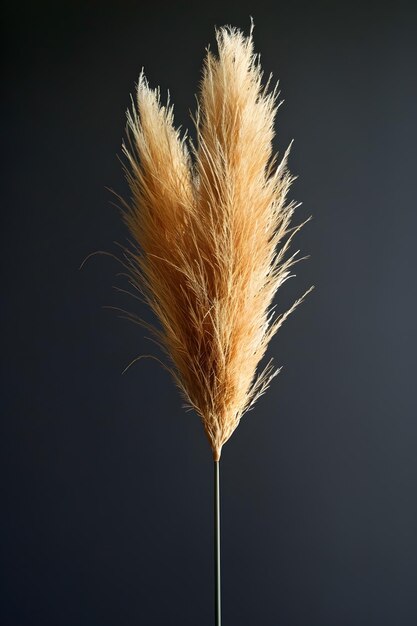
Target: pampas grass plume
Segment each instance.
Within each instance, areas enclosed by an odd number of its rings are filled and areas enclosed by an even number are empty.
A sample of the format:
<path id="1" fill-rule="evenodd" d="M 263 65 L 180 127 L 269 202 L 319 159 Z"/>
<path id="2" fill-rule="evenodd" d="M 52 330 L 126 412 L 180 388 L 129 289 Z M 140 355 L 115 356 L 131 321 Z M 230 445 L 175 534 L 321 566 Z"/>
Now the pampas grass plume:
<path id="1" fill-rule="evenodd" d="M 152 309 L 159 323 L 151 327 L 132 313 L 129 318 L 151 328 L 154 337 L 166 355 L 165 363 L 190 407 L 200 416 L 216 462 L 220 457 L 223 445 L 231 436 L 245 413 L 265 390 L 276 372 L 271 362 L 258 371 L 270 340 L 302 298 L 283 314 L 275 316 L 271 308 L 275 293 L 290 276 L 290 269 L 296 261 L 296 254 L 287 255 L 291 240 L 298 229 L 289 226 L 296 205 L 286 200 L 292 178 L 287 168 L 288 151 L 279 163 L 273 153 L 274 120 L 278 105 L 276 92 L 263 85 L 259 61 L 253 50 L 252 31 L 247 38 L 236 28 L 227 27 L 217 30 L 218 57 L 207 51 L 199 93 L 196 123 L 197 144 L 193 146 L 174 126 L 172 105 L 162 105 L 159 90 L 151 90 L 143 73 L 139 79 L 135 101 L 127 116 L 128 133 L 123 149 L 126 160 L 125 171 L 131 193 L 130 201 L 124 203 L 123 215 L 134 245 L 124 252 L 130 282 Z"/>

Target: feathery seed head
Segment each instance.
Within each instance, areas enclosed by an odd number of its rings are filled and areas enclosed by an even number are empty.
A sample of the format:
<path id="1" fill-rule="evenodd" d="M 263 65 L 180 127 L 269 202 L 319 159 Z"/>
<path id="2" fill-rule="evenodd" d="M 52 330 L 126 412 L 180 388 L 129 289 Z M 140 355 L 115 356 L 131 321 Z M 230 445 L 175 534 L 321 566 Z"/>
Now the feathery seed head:
<path id="1" fill-rule="evenodd" d="M 286 254 L 291 240 L 297 229 L 289 228 L 295 205 L 286 201 L 292 179 L 286 164 L 288 151 L 278 166 L 271 151 L 277 105 L 275 92 L 269 93 L 262 84 L 262 73 L 253 49 L 252 36 L 246 37 L 237 28 L 225 27 L 217 31 L 218 57 L 207 51 L 199 94 L 199 106 L 196 117 L 197 145 L 189 150 L 185 140 L 174 127 L 172 106 L 161 105 L 159 91 L 151 89 L 142 73 L 139 79 L 136 102 L 127 114 L 128 142 L 122 146 L 127 162 L 125 170 L 131 193 L 131 200 L 123 215 L 134 241 L 134 249 L 127 252 L 131 284 L 143 295 L 160 324 L 151 331 L 168 358 L 168 367 L 187 402 L 200 416 L 216 461 L 220 458 L 222 447 L 236 429 L 242 416 L 265 390 L 276 373 L 270 363 L 258 374 L 258 368 L 271 338 L 302 298 L 283 315 L 274 318 L 270 308 L 276 291 L 288 277 L 295 258 Z"/>

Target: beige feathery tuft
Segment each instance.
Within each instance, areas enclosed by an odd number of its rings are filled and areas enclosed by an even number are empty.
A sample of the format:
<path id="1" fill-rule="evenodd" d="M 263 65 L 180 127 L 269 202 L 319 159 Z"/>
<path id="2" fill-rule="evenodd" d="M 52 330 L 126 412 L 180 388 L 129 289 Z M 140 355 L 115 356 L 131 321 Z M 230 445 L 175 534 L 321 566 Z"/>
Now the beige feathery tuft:
<path id="1" fill-rule="evenodd" d="M 290 242 L 298 228 L 289 228 L 295 205 L 286 199 L 292 178 L 287 169 L 287 153 L 278 165 L 272 153 L 273 127 L 278 104 L 276 92 L 269 93 L 262 83 L 262 73 L 253 49 L 252 32 L 248 38 L 235 28 L 225 27 L 217 31 L 218 57 L 208 51 L 203 70 L 196 121 L 197 146 L 190 149 L 174 126 L 172 105 L 161 105 L 159 90 L 151 90 L 142 72 L 139 80 L 136 103 L 128 113 L 128 142 L 122 146 L 128 161 L 125 170 L 131 193 L 131 202 L 125 205 L 124 217 L 134 241 L 134 248 L 125 253 L 131 283 L 144 297 L 159 321 L 159 328 L 150 328 L 168 358 L 168 367 L 190 406 L 200 415 L 216 461 L 220 458 L 222 447 L 236 429 L 242 416 L 265 390 L 276 372 L 270 362 L 259 374 L 257 370 L 271 338 L 302 299 L 297 300 L 287 313 L 274 317 L 271 306 L 275 293 L 288 277 L 296 255 L 286 256 Z M 150 327 L 132 314 L 131 319 Z"/>

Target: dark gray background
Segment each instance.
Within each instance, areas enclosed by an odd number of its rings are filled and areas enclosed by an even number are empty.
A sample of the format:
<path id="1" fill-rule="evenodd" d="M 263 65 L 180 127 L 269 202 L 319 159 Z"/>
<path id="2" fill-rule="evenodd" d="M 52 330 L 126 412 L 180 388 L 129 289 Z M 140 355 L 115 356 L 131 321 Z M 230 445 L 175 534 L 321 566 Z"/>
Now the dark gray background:
<path id="1" fill-rule="evenodd" d="M 171 91 L 178 124 L 188 125 L 206 44 L 213 43 L 213 26 L 229 23 L 248 29 L 253 14 L 255 43 L 265 69 L 280 80 L 284 103 L 278 117 L 276 149 L 282 150 L 295 137 L 290 167 L 299 176 L 292 195 L 303 203 L 297 220 L 314 215 L 294 244 L 312 258 L 297 267 L 297 278 L 286 284 L 276 301 L 280 311 L 313 282 L 317 289 L 274 338 L 269 353 L 284 370 L 225 447 L 222 464 L 224 625 L 234 626 L 414 626 L 417 622 L 416 230 L 416 4 L 389 2 L 226 2 L 222 3 L 58 2 L 8 5 L 3 12 L 6 30 L 2 125 L 5 133 L 3 175 L 1 321 L 4 338 L 2 353 L 2 484 L 0 531 L 2 575 L 0 621 L 4 626 L 188 626 L 212 626 L 212 467 L 209 449 L 196 415 L 184 412 L 174 384 L 154 361 L 142 361 L 122 377 L 121 370 L 136 355 L 154 350 L 141 331 L 100 306 L 133 304 L 112 290 L 119 267 L 107 257 L 95 257 L 79 272 L 81 259 L 94 250 L 115 251 L 126 235 L 105 185 L 126 193 L 118 159 L 128 99 L 143 65 L 151 82 Z"/>

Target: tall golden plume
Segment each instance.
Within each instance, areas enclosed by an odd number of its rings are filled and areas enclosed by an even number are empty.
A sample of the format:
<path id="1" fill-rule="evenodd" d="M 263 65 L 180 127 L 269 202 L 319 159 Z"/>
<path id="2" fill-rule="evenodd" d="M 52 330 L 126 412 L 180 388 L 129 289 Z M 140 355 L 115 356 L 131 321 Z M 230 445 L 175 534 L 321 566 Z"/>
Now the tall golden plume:
<path id="1" fill-rule="evenodd" d="M 128 317 L 150 328 L 167 357 L 167 366 L 187 401 L 200 416 L 216 462 L 220 458 L 222 447 L 236 429 L 242 416 L 265 390 L 276 372 L 270 361 L 261 372 L 257 371 L 271 338 L 306 294 L 283 314 L 276 316 L 270 310 L 275 293 L 288 277 L 296 256 L 287 254 L 291 240 L 300 227 L 291 228 L 290 223 L 296 204 L 287 201 L 287 193 L 293 179 L 287 168 L 288 151 L 279 164 L 272 152 L 275 115 L 278 107 L 276 91 L 268 92 L 268 82 L 264 87 L 258 59 L 253 50 L 252 31 L 248 38 L 235 28 L 225 27 L 217 30 L 218 57 L 207 51 L 200 88 L 196 118 L 197 146 L 190 145 L 174 126 L 172 105 L 161 105 L 159 90 L 151 90 L 142 72 L 139 80 L 135 103 L 128 113 L 128 141 L 122 146 L 126 159 L 125 173 L 131 190 L 131 201 L 124 204 L 124 218 L 133 239 L 134 248 L 124 251 L 131 285 L 141 293 L 159 321 L 158 327 L 151 327 L 133 314 Z"/>

